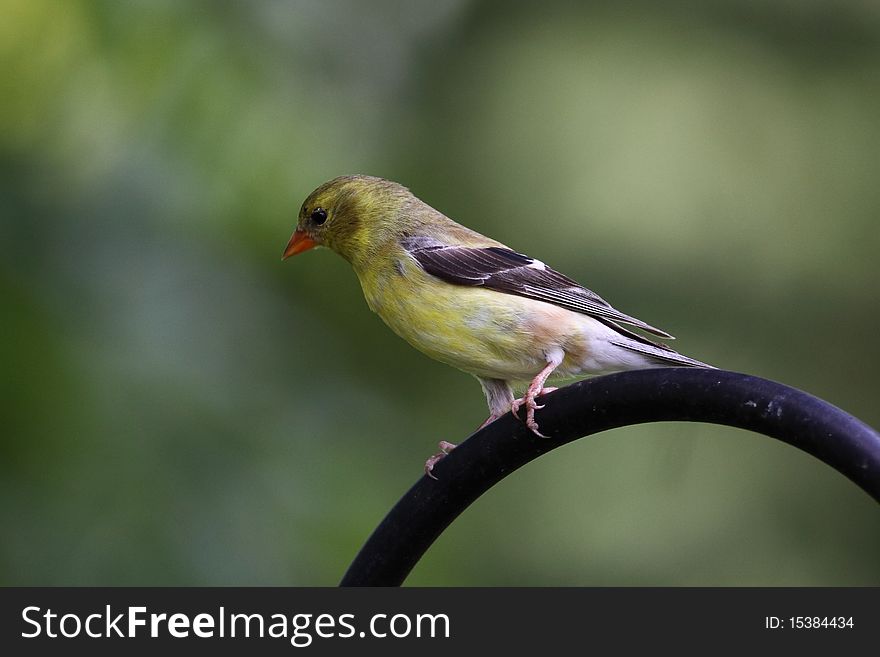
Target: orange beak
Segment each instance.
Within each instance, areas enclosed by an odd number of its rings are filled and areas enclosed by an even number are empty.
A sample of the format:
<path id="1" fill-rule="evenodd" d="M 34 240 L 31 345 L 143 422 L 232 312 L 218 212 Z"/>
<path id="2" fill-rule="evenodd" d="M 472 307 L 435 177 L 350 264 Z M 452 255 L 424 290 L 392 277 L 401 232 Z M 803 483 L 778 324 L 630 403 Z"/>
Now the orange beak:
<path id="1" fill-rule="evenodd" d="M 317 242 L 311 239 L 304 231 L 297 229 L 291 237 L 282 255 L 282 260 L 310 249 L 317 246 Z"/>

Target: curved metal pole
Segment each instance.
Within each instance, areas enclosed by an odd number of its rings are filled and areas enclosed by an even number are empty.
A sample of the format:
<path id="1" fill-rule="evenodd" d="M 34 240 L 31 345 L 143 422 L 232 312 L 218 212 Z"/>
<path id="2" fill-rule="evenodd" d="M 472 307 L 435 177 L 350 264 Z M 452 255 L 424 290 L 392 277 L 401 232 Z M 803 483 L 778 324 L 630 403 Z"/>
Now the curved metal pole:
<path id="1" fill-rule="evenodd" d="M 393 508 L 369 538 L 345 574 L 340 586 L 399 586 L 423 554 L 452 521 L 490 487 L 526 463 L 555 448 L 582 437 L 613 428 L 657 421 L 689 421 L 728 425 L 767 435 L 806 451 L 851 479 L 880 502 L 880 435 L 864 423 L 823 400 L 793 388 L 761 378 L 722 370 L 677 368 L 629 371 L 580 381 L 543 397 L 547 406 L 536 415 L 542 430 L 549 438 L 538 438 L 509 414 L 476 433 L 435 466 L 436 481 L 423 476 Z"/>

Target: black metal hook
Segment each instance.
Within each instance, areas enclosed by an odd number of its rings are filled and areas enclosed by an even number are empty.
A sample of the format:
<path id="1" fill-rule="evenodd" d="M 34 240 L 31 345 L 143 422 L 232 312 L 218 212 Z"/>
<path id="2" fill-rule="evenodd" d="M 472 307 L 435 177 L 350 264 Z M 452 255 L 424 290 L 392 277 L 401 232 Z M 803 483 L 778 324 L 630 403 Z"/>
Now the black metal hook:
<path id="1" fill-rule="evenodd" d="M 541 398 L 547 406 L 536 415 L 542 430 L 549 438 L 537 438 L 509 414 L 480 430 L 435 466 L 436 481 L 423 476 L 398 502 L 372 534 L 344 575 L 341 586 L 399 586 L 431 544 L 459 514 L 494 484 L 534 458 L 571 441 L 612 428 L 658 421 L 693 421 L 733 426 L 773 437 L 809 453 L 848 477 L 880 503 L 880 433 L 829 403 L 794 388 L 758 377 L 722 370 L 678 368 L 631 371 L 580 381 Z"/>

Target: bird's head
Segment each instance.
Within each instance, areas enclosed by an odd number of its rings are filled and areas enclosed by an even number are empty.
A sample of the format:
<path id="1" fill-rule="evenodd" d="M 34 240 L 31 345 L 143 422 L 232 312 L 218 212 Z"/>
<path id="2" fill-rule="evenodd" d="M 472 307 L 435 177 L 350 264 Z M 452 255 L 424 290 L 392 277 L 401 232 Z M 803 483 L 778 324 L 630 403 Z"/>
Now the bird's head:
<path id="1" fill-rule="evenodd" d="M 310 194 L 300 209 L 297 226 L 283 253 L 284 259 L 318 246 L 325 246 L 338 253 L 355 266 L 369 258 L 372 253 L 400 235 L 406 230 L 405 222 L 401 220 L 410 204 L 418 202 L 406 188 L 396 183 L 379 178 L 360 175 L 338 177 L 323 184 Z"/>

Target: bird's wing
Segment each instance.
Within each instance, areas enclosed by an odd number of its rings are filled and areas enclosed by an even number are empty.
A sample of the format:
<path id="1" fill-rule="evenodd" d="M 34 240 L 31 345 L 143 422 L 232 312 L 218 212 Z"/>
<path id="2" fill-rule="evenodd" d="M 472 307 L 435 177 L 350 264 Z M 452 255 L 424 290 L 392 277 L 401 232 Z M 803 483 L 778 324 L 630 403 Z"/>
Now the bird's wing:
<path id="1" fill-rule="evenodd" d="M 447 245 L 430 237 L 408 237 L 401 240 L 401 245 L 427 273 L 451 284 L 483 287 L 505 293 L 542 301 L 603 320 L 628 324 L 663 338 L 673 338 L 669 334 L 615 309 L 598 295 L 539 261 L 504 247 L 496 246 L 478 248 Z"/>

